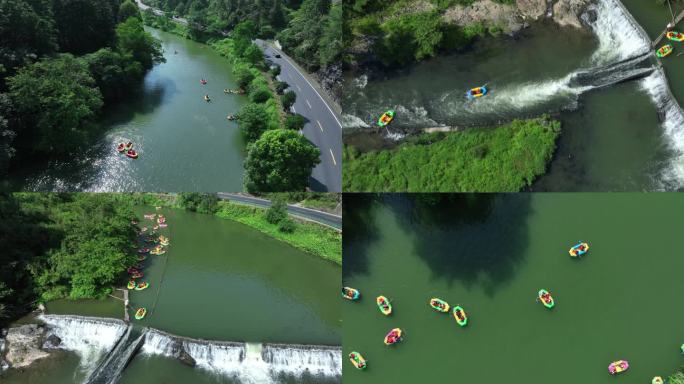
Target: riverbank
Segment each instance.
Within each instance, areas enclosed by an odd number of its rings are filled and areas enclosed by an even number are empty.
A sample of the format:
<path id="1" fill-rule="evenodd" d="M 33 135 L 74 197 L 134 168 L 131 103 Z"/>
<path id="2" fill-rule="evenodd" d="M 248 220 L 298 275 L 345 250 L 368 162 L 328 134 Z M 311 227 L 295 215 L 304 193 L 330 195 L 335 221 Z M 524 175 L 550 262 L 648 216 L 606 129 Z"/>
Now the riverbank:
<path id="1" fill-rule="evenodd" d="M 514 192 L 532 184 L 535 178 L 544 173 L 555 149 L 555 142 L 560 133 L 560 123 L 544 117 L 530 120 L 516 120 L 508 124 L 491 128 L 473 128 L 460 132 L 448 132 L 426 133 L 411 138 L 394 149 L 367 152 L 362 154 L 349 146 L 345 148 L 343 180 L 345 191 L 361 192 L 366 191 L 400 191 L 419 192 L 476 191 L 480 192 L 509 191 Z"/>
<path id="2" fill-rule="evenodd" d="M 321 225 L 303 221 L 297 222 L 297 229 L 292 233 L 287 233 L 279 230 L 278 225 L 269 223 L 265 217 L 266 210 L 234 203 L 227 201 L 223 201 L 218 204 L 219 208 L 215 215 L 221 218 L 233 220 L 249 226 L 276 239 L 283 241 L 306 252 L 330 261 L 338 265 L 342 265 L 342 234 L 334 230 Z"/>
<path id="3" fill-rule="evenodd" d="M 207 208 L 205 213 L 213 214 L 224 219 L 236 221 L 248 226 L 276 239 L 308 253 L 330 261 L 338 265 L 342 264 L 342 234 L 334 229 L 313 222 L 295 218 L 296 226 L 294 232 L 288 233 L 280 231 L 277 224 L 270 224 L 265 217 L 267 209 L 254 207 L 228 201 L 217 201 L 210 202 L 211 208 Z M 133 201 L 137 203 L 152 206 L 163 206 L 176 209 L 187 209 L 179 203 L 178 195 L 156 194 L 132 194 Z M 279 194 L 269 194 L 269 198 L 273 198 Z"/>

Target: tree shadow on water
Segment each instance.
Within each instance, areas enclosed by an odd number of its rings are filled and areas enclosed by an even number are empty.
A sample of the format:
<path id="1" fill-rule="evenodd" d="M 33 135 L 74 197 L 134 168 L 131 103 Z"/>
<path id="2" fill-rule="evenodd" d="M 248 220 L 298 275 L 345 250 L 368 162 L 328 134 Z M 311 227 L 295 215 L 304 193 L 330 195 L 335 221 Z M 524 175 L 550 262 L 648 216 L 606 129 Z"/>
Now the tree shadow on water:
<path id="1" fill-rule="evenodd" d="M 486 293 L 491 296 L 506 282 L 513 278 L 517 267 L 522 262 L 528 243 L 529 236 L 526 221 L 531 209 L 531 194 L 401 194 L 403 195 L 385 195 L 384 204 L 394 211 L 401 227 L 415 238 L 415 253 L 429 266 L 435 278 L 445 278 L 450 285 L 457 279 L 467 286 L 482 284 Z"/>
<path id="2" fill-rule="evenodd" d="M 378 233 L 378 228 L 375 217 L 375 211 L 374 207 L 381 199 L 382 194 L 357 193 L 343 194 L 343 280 L 348 277 L 358 274 L 366 274 L 368 271 L 368 256 L 367 251 L 369 246 L 377 239 Z"/>

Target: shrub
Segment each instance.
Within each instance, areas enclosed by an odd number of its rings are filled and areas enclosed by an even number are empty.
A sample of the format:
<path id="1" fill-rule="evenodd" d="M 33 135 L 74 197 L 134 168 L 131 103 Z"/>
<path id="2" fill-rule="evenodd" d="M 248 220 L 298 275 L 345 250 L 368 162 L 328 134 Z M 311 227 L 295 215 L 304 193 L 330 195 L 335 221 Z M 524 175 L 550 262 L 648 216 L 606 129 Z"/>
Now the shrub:
<path id="1" fill-rule="evenodd" d="M 296 229 L 296 225 L 293 220 L 289 218 L 285 218 L 285 219 L 279 222 L 278 224 L 278 228 L 280 232 L 289 233 L 293 233 Z"/>
<path id="2" fill-rule="evenodd" d="M 271 206 L 268 209 L 266 213 L 266 219 L 269 223 L 273 224 L 277 224 L 282 222 L 283 220 L 287 219 L 288 214 L 287 213 L 287 206 L 284 200 L 280 198 L 275 198 L 272 202 Z"/>
<path id="3" fill-rule="evenodd" d="M 285 128 L 288 129 L 298 131 L 304 128 L 305 123 L 306 123 L 305 119 L 302 115 L 296 114 L 292 114 L 294 115 L 288 115 L 285 120 Z"/>
<path id="4" fill-rule="evenodd" d="M 286 92 L 283 92 L 285 93 L 281 96 L 281 100 L 284 110 L 288 110 L 293 106 L 296 101 L 297 96 L 294 92 L 290 91 Z"/>

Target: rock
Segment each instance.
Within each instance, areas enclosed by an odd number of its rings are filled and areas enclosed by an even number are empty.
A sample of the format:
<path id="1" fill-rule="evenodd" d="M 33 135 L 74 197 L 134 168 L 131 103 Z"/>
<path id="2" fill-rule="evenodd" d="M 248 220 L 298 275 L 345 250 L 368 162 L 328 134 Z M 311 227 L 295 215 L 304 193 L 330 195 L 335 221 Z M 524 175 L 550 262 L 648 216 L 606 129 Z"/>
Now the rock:
<path id="1" fill-rule="evenodd" d="M 558 0 L 553 7 L 553 18 L 556 23 L 562 26 L 571 26 L 579 29 L 583 28 L 583 24 L 581 21 L 581 16 L 588 4 L 588 0 Z"/>
<path id="2" fill-rule="evenodd" d="M 183 349 L 182 348 L 178 356 L 178 360 L 179 360 L 183 363 L 192 367 L 196 366 L 196 360 Z"/>
<path id="3" fill-rule="evenodd" d="M 486 26 L 497 26 L 503 29 L 505 33 L 515 32 L 521 28 L 523 20 L 516 10 L 514 5 L 503 4 L 497 3 L 491 0 L 479 0 L 468 6 L 461 6 L 459 5 L 448 8 L 444 13 L 442 18 L 445 22 L 458 25 L 463 27 L 477 23 L 482 23 Z"/>
<path id="4" fill-rule="evenodd" d="M 47 352 L 41 350 L 42 341 L 44 336 L 45 330 L 42 326 L 35 324 L 30 324 L 9 329 L 6 338 L 6 344 L 7 352 L 5 358 L 9 365 L 15 368 L 20 368 L 28 366 L 35 361 L 50 356 Z"/>
<path id="5" fill-rule="evenodd" d="M 51 349 L 58 348 L 62 341 L 59 337 L 53 334 L 50 334 L 46 339 L 43 345 L 44 350 L 45 349 Z"/>
<path id="6" fill-rule="evenodd" d="M 343 84 L 342 77 L 342 63 L 334 63 L 323 69 L 322 69 L 315 74 L 322 88 L 335 102 L 339 104 L 340 96 L 342 93 Z"/>
<path id="7" fill-rule="evenodd" d="M 547 4 L 545 0 L 517 0 L 516 3 L 518 10 L 524 18 L 528 18 L 534 20 L 536 20 L 544 16 L 547 10 Z"/>
<path id="8" fill-rule="evenodd" d="M 45 312 L 46 310 L 46 308 L 44 304 L 43 303 L 39 303 L 38 308 L 39 311 L 41 312 Z"/>

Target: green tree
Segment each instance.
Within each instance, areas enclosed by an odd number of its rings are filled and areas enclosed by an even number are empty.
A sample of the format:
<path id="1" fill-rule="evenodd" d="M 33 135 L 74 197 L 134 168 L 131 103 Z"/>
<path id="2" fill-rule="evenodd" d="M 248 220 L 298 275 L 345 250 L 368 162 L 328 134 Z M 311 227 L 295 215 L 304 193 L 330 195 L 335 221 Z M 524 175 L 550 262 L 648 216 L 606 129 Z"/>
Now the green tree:
<path id="1" fill-rule="evenodd" d="M 280 95 L 282 95 L 284 92 L 289 86 L 289 84 L 285 82 L 280 81 L 276 81 L 275 84 L 275 88 L 276 92 Z"/>
<path id="2" fill-rule="evenodd" d="M 47 59 L 21 69 L 15 76 L 9 79 L 10 96 L 21 122 L 22 136 L 31 141 L 26 145 L 37 152 L 63 154 L 82 148 L 89 135 L 91 121 L 103 104 L 101 95 L 85 63 L 68 54 L 64 54 L 53 59 Z"/>
<path id="3" fill-rule="evenodd" d="M 11 103 L 11 101 L 8 95 L 0 93 L 0 174 L 3 174 L 7 170 L 10 161 L 14 156 L 16 152 L 13 146 L 13 142 L 16 136 L 16 132 L 9 127 L 9 119 L 13 109 Z"/>
<path id="4" fill-rule="evenodd" d="M 280 30 L 286 26 L 286 19 L 282 5 L 281 0 L 274 0 L 271 8 L 269 11 L 269 17 L 270 25 L 274 27 L 275 29 Z"/>
<path id="5" fill-rule="evenodd" d="M 125 0 L 121 5 L 119 9 L 118 16 L 120 21 L 122 22 L 126 20 L 130 17 L 135 17 L 141 19 L 142 17 L 138 8 L 136 4 L 131 0 Z"/>
<path id="6" fill-rule="evenodd" d="M 242 108 L 238 115 L 239 126 L 243 135 L 248 142 L 252 142 L 258 139 L 268 128 L 269 115 L 264 106 L 260 104 L 250 103 Z"/>
<path id="7" fill-rule="evenodd" d="M 64 51 L 79 55 L 95 51 L 105 46 L 113 45 L 115 38 L 115 30 L 116 20 L 111 1 L 95 0 L 60 0 L 52 2 L 55 20 L 57 25 L 59 46 Z"/>
<path id="8" fill-rule="evenodd" d="M 268 222 L 272 224 L 277 224 L 288 217 L 287 209 L 287 205 L 284 199 L 276 197 L 271 201 L 271 205 L 267 211 L 265 217 Z"/>
<path id="9" fill-rule="evenodd" d="M 116 30 L 117 40 L 117 47 L 123 54 L 132 56 L 137 61 L 141 63 L 144 69 L 151 69 L 155 63 L 164 62 L 163 52 L 161 47 L 161 43 L 144 30 L 142 23 L 138 18 L 130 18 L 118 25 Z"/>
<path id="10" fill-rule="evenodd" d="M 301 115 L 299 114 L 291 114 L 293 115 L 288 115 L 285 120 L 285 128 L 291 130 L 298 131 L 304 128 L 304 126 L 306 122 L 305 118 Z"/>
<path id="11" fill-rule="evenodd" d="M 264 59 L 263 58 L 263 53 L 257 45 L 252 43 L 247 48 L 244 52 L 243 57 L 246 61 L 256 66 L 263 66 Z"/>
<path id="12" fill-rule="evenodd" d="M 219 200 L 216 194 L 204 193 L 181 193 L 179 196 L 179 205 L 189 211 L 212 214 L 218 210 L 218 202 Z"/>
<path id="13" fill-rule="evenodd" d="M 322 66 L 325 67 L 337 61 L 343 49 L 343 12 L 341 3 L 332 6 L 328 17 L 325 23 L 321 38 L 319 42 L 319 57 Z"/>
<path id="14" fill-rule="evenodd" d="M 296 229 L 296 225 L 294 221 L 290 218 L 288 217 L 278 223 L 278 228 L 280 232 L 289 233 L 293 233 Z"/>
<path id="15" fill-rule="evenodd" d="M 233 70 L 233 73 L 240 88 L 244 89 L 248 87 L 248 86 L 255 77 L 251 70 L 250 70 L 249 66 L 243 65 L 236 65 Z"/>
<path id="16" fill-rule="evenodd" d="M 261 192 L 296 191 L 304 190 L 308 184 L 312 169 L 320 162 L 320 151 L 304 137 L 293 131 L 278 129 L 264 132 L 262 136 L 249 147 L 248 154 L 245 164 L 246 171 L 245 186 L 250 193 Z"/>
<path id="17" fill-rule="evenodd" d="M 296 94 L 292 91 L 287 91 L 281 96 L 281 100 L 284 110 L 288 110 L 295 104 L 296 100 Z"/>
<path id="18" fill-rule="evenodd" d="M 111 103 L 115 101 L 123 99 L 130 94 L 132 88 L 133 88 L 142 81 L 145 72 L 142 64 L 134 60 L 129 56 L 124 57 L 121 53 L 112 51 L 110 48 L 105 48 L 83 57 L 83 60 L 88 64 L 89 70 L 96 82 L 104 98 L 105 103 Z"/>
<path id="19" fill-rule="evenodd" d="M 42 1 L 35 0 L 30 2 L 23 0 L 0 0 L 0 66 L 4 66 L 11 74 L 15 68 L 33 60 L 37 56 L 49 54 L 57 50 L 56 30 L 49 5 Z M 0 70 L 0 79 L 5 78 Z M 2 82 L 0 82 L 0 89 L 2 89 Z"/>
<path id="20" fill-rule="evenodd" d="M 264 84 L 260 84 L 255 87 L 250 87 L 249 97 L 252 102 L 257 103 L 264 103 L 272 97 L 270 90 Z"/>

